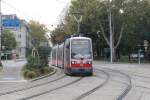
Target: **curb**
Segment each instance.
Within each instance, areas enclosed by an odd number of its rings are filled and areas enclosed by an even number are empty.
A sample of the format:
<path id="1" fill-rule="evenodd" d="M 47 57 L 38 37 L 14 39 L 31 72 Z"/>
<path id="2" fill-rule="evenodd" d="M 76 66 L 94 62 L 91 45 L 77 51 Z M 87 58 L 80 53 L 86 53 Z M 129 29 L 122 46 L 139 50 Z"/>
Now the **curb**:
<path id="1" fill-rule="evenodd" d="M 56 73 L 58 71 L 55 69 L 54 68 L 53 72 L 50 73 L 46 75 L 42 76 L 29 80 L 26 81 L 31 82 L 32 82 L 45 78 L 50 76 Z"/>

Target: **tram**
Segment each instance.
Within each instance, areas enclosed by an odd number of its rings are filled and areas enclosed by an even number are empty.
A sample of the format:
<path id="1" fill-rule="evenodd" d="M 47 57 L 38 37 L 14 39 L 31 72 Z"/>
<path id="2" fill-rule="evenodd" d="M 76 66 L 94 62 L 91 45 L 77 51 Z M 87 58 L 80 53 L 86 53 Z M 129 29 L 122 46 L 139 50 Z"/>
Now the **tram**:
<path id="1" fill-rule="evenodd" d="M 60 67 L 60 68 L 64 69 L 65 74 L 70 75 L 92 75 L 93 73 L 93 67 L 92 63 L 93 61 L 92 44 L 92 40 L 90 38 L 84 37 L 73 37 L 66 39 L 63 43 L 59 45 L 55 45 L 52 49 L 51 56 L 51 64 L 54 66 Z"/>

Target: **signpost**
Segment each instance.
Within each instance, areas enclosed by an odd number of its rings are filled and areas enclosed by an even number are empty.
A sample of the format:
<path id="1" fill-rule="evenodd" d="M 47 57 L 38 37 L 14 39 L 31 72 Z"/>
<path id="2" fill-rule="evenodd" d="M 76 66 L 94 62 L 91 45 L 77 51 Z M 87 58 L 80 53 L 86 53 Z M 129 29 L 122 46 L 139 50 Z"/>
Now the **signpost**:
<path id="1" fill-rule="evenodd" d="M 148 46 L 148 41 L 146 40 L 144 40 L 144 46 L 145 52 L 147 52 Z"/>
<path id="2" fill-rule="evenodd" d="M 141 60 L 142 54 L 141 56 L 142 49 L 139 49 L 138 52 L 138 63 L 141 64 Z"/>

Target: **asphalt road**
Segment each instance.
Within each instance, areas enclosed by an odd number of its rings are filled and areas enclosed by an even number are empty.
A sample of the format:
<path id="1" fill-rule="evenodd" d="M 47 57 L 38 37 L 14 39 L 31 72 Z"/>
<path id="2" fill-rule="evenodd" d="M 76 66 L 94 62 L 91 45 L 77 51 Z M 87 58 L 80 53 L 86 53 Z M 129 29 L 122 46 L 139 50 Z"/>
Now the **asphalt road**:
<path id="1" fill-rule="evenodd" d="M 49 77 L 44 78 L 36 81 L 30 82 L 23 82 L 23 80 L 21 76 L 20 78 L 20 73 L 21 65 L 25 64 L 25 61 L 21 62 L 21 61 L 15 63 L 15 65 L 14 66 L 13 62 L 6 63 L 4 69 L 0 75 L 0 81 L 1 79 L 0 86 L 1 89 L 0 94 L 0 100 L 20 100 L 24 99 L 35 100 L 115 100 L 119 98 L 120 97 L 122 97 L 121 100 L 149 100 L 150 96 L 150 68 L 149 64 L 140 64 L 142 65 L 136 64 L 111 64 L 107 62 L 103 62 L 97 61 L 94 62 L 94 75 L 90 77 L 79 77 L 65 76 L 62 70 L 58 69 L 57 68 L 57 73 Z M 126 88 L 131 85 L 133 87 L 130 89 Z M 124 91 L 126 91 L 126 94 L 124 94 Z M 130 85 L 130 81 L 131 79 L 131 83 Z"/>
<path id="2" fill-rule="evenodd" d="M 0 73 L 0 82 L 18 82 L 25 81 L 22 76 L 21 74 L 21 70 L 24 65 L 25 65 L 26 61 L 24 60 L 15 60 L 17 61 L 12 60 L 10 61 L 2 61 L 3 67 L 2 71 Z"/>
<path id="3" fill-rule="evenodd" d="M 149 97 L 150 99 L 150 83 L 149 85 L 150 81 L 150 64 L 135 64 L 137 63 L 127 64 L 128 63 L 124 64 L 112 64 L 105 62 L 103 62 L 95 61 L 95 64 L 98 65 L 109 68 L 121 71 L 121 72 L 125 73 L 131 77 L 132 87 L 132 88 L 129 92 L 125 97 L 123 100 L 150 100 Z"/>

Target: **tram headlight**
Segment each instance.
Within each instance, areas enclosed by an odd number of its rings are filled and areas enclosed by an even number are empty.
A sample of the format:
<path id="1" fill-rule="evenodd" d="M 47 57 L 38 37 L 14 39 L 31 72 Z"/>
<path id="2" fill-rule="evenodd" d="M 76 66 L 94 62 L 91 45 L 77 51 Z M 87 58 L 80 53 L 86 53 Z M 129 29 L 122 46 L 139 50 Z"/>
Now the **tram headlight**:
<path id="1" fill-rule="evenodd" d="M 71 64 L 76 64 L 77 62 L 76 61 L 72 61 Z"/>
<path id="2" fill-rule="evenodd" d="M 92 61 L 87 61 L 88 64 L 92 64 Z"/>

